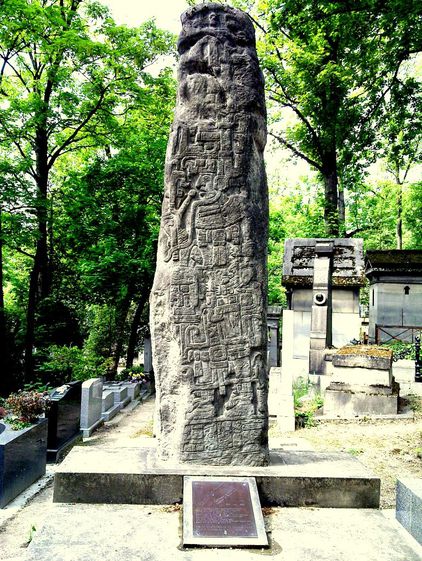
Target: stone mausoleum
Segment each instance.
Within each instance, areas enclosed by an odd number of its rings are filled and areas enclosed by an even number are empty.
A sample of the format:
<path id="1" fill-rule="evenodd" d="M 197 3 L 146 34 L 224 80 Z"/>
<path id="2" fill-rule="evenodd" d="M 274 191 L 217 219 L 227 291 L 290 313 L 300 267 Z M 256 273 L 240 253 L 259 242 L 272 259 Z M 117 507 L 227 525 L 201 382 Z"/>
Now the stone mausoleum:
<path id="1" fill-rule="evenodd" d="M 422 329 L 422 250 L 378 250 L 376 251 L 367 251 L 365 261 L 366 276 L 370 282 L 369 297 L 369 343 L 383 343 L 396 339 L 406 342 L 413 342 L 415 337 Z"/>
<path id="2" fill-rule="evenodd" d="M 361 239 L 304 239 L 296 238 L 286 240 L 283 267 L 282 285 L 287 288 L 288 302 L 288 310 L 283 310 L 283 329 L 282 366 L 283 372 L 291 372 L 294 378 L 310 374 L 325 374 L 325 359 L 326 349 L 333 347 L 340 348 L 352 340 L 359 338 L 361 325 L 359 314 L 359 291 L 364 283 L 363 243 Z"/>

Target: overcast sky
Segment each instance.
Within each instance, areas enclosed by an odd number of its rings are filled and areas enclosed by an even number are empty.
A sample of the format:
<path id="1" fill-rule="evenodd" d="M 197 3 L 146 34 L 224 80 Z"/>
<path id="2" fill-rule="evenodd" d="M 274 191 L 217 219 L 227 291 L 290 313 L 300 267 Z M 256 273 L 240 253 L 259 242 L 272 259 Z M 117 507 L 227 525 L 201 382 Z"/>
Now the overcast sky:
<path id="1" fill-rule="evenodd" d="M 115 21 L 119 24 L 125 24 L 129 26 L 137 26 L 148 19 L 155 17 L 158 27 L 168 30 L 178 35 L 181 26 L 180 21 L 180 16 L 187 8 L 186 0 L 99 0 L 104 4 L 108 6 L 111 10 Z"/>

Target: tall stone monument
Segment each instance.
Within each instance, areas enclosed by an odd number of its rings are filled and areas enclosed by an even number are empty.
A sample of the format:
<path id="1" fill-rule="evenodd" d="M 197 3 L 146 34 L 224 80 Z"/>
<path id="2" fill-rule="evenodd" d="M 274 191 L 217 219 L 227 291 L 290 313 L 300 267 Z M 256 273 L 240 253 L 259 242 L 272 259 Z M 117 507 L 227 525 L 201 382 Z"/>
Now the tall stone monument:
<path id="1" fill-rule="evenodd" d="M 157 424 L 159 459 L 176 462 L 222 465 L 265 465 L 268 460 L 267 370 L 266 361 L 267 338 L 266 319 L 267 288 L 266 255 L 268 217 L 268 201 L 263 155 L 266 139 L 266 118 L 263 77 L 257 61 L 254 30 L 250 19 L 241 11 L 214 2 L 193 7 L 182 15 L 182 30 L 178 44 L 180 57 L 178 99 L 166 157 L 165 187 L 155 280 L 151 296 L 151 322 L 154 364 L 157 386 Z"/>

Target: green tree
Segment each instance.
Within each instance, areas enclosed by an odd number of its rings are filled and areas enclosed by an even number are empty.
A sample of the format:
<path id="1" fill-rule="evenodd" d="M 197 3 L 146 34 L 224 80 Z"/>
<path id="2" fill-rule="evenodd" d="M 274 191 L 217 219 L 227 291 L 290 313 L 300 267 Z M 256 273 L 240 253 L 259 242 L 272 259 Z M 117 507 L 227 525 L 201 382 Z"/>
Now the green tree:
<path id="1" fill-rule="evenodd" d="M 421 163 L 422 151 L 422 124 L 421 120 L 422 110 L 422 100 L 420 84 L 413 76 L 398 76 L 391 89 L 389 97 L 385 100 L 386 108 L 386 116 L 380 126 L 381 144 L 381 153 L 384 158 L 387 170 L 393 178 L 396 185 L 396 207 L 397 211 L 396 220 L 396 249 L 403 249 L 403 209 L 404 187 L 407 181 L 409 172 L 415 164 Z"/>
<path id="2" fill-rule="evenodd" d="M 146 84 L 151 79 L 145 70 L 161 55 L 170 52 L 174 40 L 169 34 L 159 31 L 151 21 L 136 29 L 116 25 L 105 8 L 98 3 L 82 0 L 4 0 L 2 4 L 0 27 L 0 64 L 3 69 L 0 96 L 2 111 L 0 123 L 0 155 L 4 162 L 19 163 L 23 173 L 34 185 L 33 205 L 37 221 L 36 243 L 27 299 L 26 338 L 25 360 L 27 376 L 31 376 L 33 368 L 32 356 L 37 312 L 41 301 L 50 295 L 53 281 L 52 210 L 50 195 L 57 163 L 64 155 L 76 151 L 104 146 L 121 120 L 135 103 L 139 103 Z"/>
<path id="3" fill-rule="evenodd" d="M 352 2 L 297 0 L 256 0 L 236 3 L 249 9 L 260 31 L 258 46 L 261 63 L 264 70 L 272 121 L 271 133 L 278 142 L 318 171 L 324 185 L 324 216 L 327 235 L 338 235 L 344 228 L 344 192 L 346 188 L 352 190 L 360 180 L 366 167 L 376 155 L 373 150 L 377 139 L 377 128 L 386 108 L 384 102 L 395 82 L 402 63 L 420 48 L 420 11 L 416 1 L 378 0 L 356 0 Z M 290 112 L 292 119 L 285 119 Z"/>
<path id="4" fill-rule="evenodd" d="M 142 110 L 135 109 L 126 115 L 126 119 L 117 132 L 112 148 L 106 150 L 107 155 L 88 160 L 82 167 L 78 166 L 69 173 L 56 199 L 55 224 L 57 267 L 63 272 L 57 277 L 66 281 L 59 288 L 60 294 L 72 295 L 73 301 L 106 306 L 113 311 L 109 353 L 114 359 L 113 369 L 115 373 L 127 339 L 127 361 L 130 365 L 133 359 L 142 313 L 147 304 L 155 267 L 155 254 L 163 186 L 164 161 L 175 91 L 173 79 L 165 72 L 150 85 L 149 92 L 143 91 Z"/>

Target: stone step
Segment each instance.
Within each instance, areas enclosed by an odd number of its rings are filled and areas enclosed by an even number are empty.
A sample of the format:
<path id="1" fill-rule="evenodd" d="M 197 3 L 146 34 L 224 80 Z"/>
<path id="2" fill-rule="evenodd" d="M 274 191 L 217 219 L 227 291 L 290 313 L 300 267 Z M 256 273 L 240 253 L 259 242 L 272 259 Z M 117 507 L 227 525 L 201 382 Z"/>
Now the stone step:
<path id="1" fill-rule="evenodd" d="M 183 477 L 187 475 L 248 476 L 256 478 L 262 506 L 276 505 L 293 507 L 308 506 L 331 508 L 379 508 L 380 494 L 380 479 L 376 477 L 355 458 L 346 453 L 326 453 L 310 451 L 272 450 L 270 466 L 264 467 L 236 466 L 157 465 L 155 448 L 137 448 L 101 449 L 76 446 L 60 466 L 55 475 L 54 502 L 71 503 L 162 504 L 182 503 Z"/>

